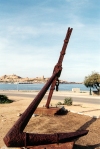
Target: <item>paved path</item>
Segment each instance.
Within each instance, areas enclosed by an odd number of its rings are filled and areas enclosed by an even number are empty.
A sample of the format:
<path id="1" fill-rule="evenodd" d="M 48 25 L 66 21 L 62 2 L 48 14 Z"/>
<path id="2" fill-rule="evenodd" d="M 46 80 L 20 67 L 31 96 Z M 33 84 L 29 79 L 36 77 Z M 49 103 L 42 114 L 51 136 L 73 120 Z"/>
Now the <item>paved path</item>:
<path id="1" fill-rule="evenodd" d="M 52 99 L 60 100 L 64 100 L 65 97 L 72 97 L 72 98 L 74 102 L 78 102 L 92 104 L 100 105 L 100 96 L 94 96 L 90 95 L 87 93 L 77 93 L 62 91 L 58 92 L 54 92 L 53 97 L 52 95 Z M 13 96 L 22 97 L 26 97 L 33 98 L 34 99 L 38 93 L 39 91 L 28 92 L 16 91 L 0 91 L 0 94 L 4 94 L 8 96 Z M 44 97 L 46 100 L 48 96 L 48 95 L 48 91 Z"/>
<path id="2" fill-rule="evenodd" d="M 65 108 L 70 111 L 76 113 L 86 115 L 93 117 L 100 118 L 100 96 L 93 96 L 88 94 L 90 93 L 77 93 L 62 91 L 58 92 L 54 92 L 51 102 L 55 99 L 56 100 L 64 100 L 65 97 L 72 97 L 73 103 L 73 105 L 71 106 L 67 106 L 67 107 L 64 105 Z M 3 94 L 8 96 L 9 97 L 13 97 L 11 98 L 17 97 L 30 98 L 34 99 L 38 93 L 39 91 L 26 92 L 25 90 L 25 92 L 21 91 L 0 91 L 0 94 Z M 44 97 L 44 99 L 47 99 L 48 95 L 48 91 Z M 21 99 L 22 101 L 22 98 Z"/>

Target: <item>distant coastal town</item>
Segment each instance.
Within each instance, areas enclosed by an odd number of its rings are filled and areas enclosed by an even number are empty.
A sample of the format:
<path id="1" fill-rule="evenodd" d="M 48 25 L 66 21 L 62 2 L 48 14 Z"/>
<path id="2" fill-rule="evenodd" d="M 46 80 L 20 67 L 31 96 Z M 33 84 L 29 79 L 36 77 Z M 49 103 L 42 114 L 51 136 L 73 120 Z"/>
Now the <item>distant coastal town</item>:
<path id="1" fill-rule="evenodd" d="M 26 77 L 27 78 L 22 78 L 22 77 L 15 74 L 11 75 L 4 75 L 0 77 L 0 83 L 11 83 L 18 84 L 16 83 L 21 84 L 27 84 L 40 83 L 44 83 L 48 81 L 49 79 L 50 78 L 46 78 L 43 76 L 34 78 L 30 78 Z M 83 83 L 73 82 L 69 82 L 64 80 L 60 80 L 59 79 L 60 83 L 65 84 L 81 84 Z"/>

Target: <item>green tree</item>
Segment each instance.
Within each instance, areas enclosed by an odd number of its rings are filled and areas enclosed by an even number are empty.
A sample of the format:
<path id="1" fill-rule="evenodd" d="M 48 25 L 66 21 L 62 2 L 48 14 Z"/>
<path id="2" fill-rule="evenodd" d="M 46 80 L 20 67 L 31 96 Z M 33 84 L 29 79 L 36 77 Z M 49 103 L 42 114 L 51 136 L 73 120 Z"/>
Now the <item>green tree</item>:
<path id="1" fill-rule="evenodd" d="M 100 74 L 96 72 L 92 72 L 92 74 L 85 77 L 84 82 L 84 84 L 85 86 L 90 88 L 90 96 L 91 94 L 91 88 L 96 88 L 99 94 L 100 92 Z"/>

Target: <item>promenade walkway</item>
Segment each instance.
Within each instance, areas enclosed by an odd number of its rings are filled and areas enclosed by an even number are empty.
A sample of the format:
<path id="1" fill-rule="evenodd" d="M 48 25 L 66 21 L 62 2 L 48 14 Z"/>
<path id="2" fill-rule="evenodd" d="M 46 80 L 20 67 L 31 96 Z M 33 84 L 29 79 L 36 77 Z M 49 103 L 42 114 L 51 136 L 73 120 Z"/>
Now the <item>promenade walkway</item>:
<path id="1" fill-rule="evenodd" d="M 100 104 L 97 104 L 93 103 L 95 104 L 86 103 L 82 102 L 84 103 L 80 102 L 73 102 L 73 105 L 71 106 L 64 106 L 66 109 L 72 112 L 80 114 L 89 116 L 91 117 L 100 118 Z M 61 95 L 59 96 L 70 97 L 70 95 L 73 99 L 73 97 L 77 97 L 80 98 L 78 97 L 82 98 L 80 97 L 84 98 L 82 97 L 89 99 L 96 98 L 93 100 L 97 99 L 100 100 L 100 96 L 94 95 L 89 95 L 89 92 L 87 92 L 75 93 L 71 91 L 65 92 L 61 91 L 59 94 Z M 54 94 L 55 95 L 57 96 L 57 94 L 55 91 Z"/>
<path id="2" fill-rule="evenodd" d="M 73 105 L 71 106 L 66 106 L 64 105 L 65 108 L 70 111 L 76 113 L 86 115 L 93 117 L 100 118 L 100 104 L 95 104 L 95 101 L 93 104 L 89 103 L 82 102 L 82 99 L 80 103 L 79 101 L 77 102 L 73 101 Z M 89 92 L 88 91 L 77 93 L 70 91 L 57 91 L 59 92 L 54 91 L 52 100 L 51 101 L 52 105 L 54 105 L 55 106 L 59 100 L 54 99 L 55 96 L 62 97 L 63 97 L 63 99 L 66 97 L 72 97 L 72 100 L 75 96 L 75 98 L 79 98 L 92 99 L 93 97 L 93 100 L 97 99 L 98 101 L 100 100 L 100 96 L 89 95 Z M 7 92 L 7 96 L 11 99 L 15 99 L 16 101 L 22 99 L 20 100 L 24 100 L 31 99 L 32 101 L 33 95 L 35 95 L 34 98 L 38 93 L 40 91 L 23 91 L 25 92 L 21 91 L 0 91 L 0 94 L 6 94 Z M 40 105 L 42 106 L 43 105 L 46 103 L 46 99 L 48 98 L 42 100 Z M 45 94 L 48 95 L 48 92 Z M 27 94 L 26 98 L 25 95 L 25 94 Z M 22 98 L 22 94 L 24 95 Z M 61 99 L 60 101 L 63 102 Z M 13 96 L 10 95 L 12 94 Z M 15 92 L 15 96 L 14 94 Z M 99 103 L 100 103 L 100 102 L 97 102 Z"/>

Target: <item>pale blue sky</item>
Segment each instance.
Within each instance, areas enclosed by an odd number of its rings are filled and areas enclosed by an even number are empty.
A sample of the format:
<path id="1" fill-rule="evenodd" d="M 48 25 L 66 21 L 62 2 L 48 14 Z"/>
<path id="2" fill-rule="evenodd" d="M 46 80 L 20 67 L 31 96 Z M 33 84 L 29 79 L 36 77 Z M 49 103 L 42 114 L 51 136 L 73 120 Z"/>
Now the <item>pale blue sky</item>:
<path id="1" fill-rule="evenodd" d="M 19 75 L 22 77 L 39 77 L 43 75 L 46 77 L 50 77 L 52 73 L 55 64 L 57 63 L 63 43 L 68 27 L 73 28 L 72 34 L 67 48 L 66 54 L 64 58 L 63 65 L 63 70 L 60 79 L 70 81 L 82 82 L 85 76 L 89 74 L 93 71 L 100 73 L 100 0 L 8 0 L 0 0 L 0 76 L 7 74 L 7 75 L 14 74 Z"/>

